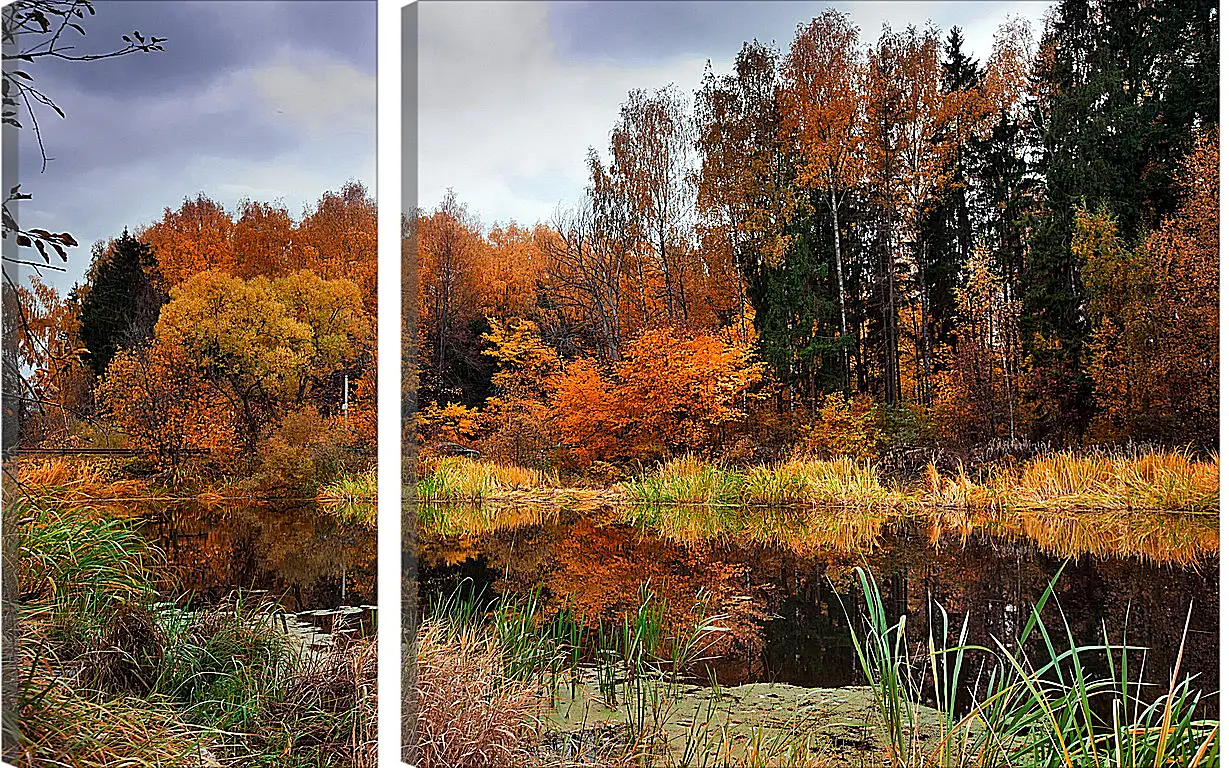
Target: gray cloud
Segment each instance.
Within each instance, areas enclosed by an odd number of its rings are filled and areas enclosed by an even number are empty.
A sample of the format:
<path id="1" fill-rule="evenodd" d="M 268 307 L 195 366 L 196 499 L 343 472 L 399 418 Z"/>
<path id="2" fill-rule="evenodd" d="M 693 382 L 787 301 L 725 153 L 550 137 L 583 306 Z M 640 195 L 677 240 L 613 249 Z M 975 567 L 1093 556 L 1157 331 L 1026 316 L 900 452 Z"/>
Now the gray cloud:
<path id="1" fill-rule="evenodd" d="M 743 41 L 755 38 L 787 44 L 796 24 L 817 15 L 832 3 L 759 1 L 707 3 L 703 0 L 679 0 L 675 2 L 641 0 L 613 3 L 600 1 L 563 2 L 552 8 L 550 27 L 563 58 L 578 61 L 608 61 L 660 63 L 682 55 L 702 58 L 725 58 L 740 48 Z"/>
<path id="2" fill-rule="evenodd" d="M 103 49 L 134 30 L 168 39 L 165 52 L 87 63 L 43 61 L 31 69 L 37 83 L 68 115 L 62 120 L 44 109 L 38 116 L 50 163 L 43 174 L 33 130 L 18 130 L 18 181 L 35 197 L 19 209 L 23 224 L 71 231 L 83 245 L 72 254 L 68 274 L 49 277 L 63 288 L 78 279 L 88 264 L 90 243 L 149 223 L 187 197 L 202 191 L 231 209 L 242 197 L 283 202 L 294 216 L 323 193 L 354 177 L 373 188 L 375 176 L 375 2 L 251 2 L 155 3 L 122 1 L 97 4 L 98 14 L 86 24 L 89 51 Z"/>
<path id="3" fill-rule="evenodd" d="M 728 72 L 743 41 L 754 38 L 788 48 L 797 27 L 832 5 L 850 14 L 866 44 L 878 37 L 884 21 L 896 28 L 932 21 L 937 27 L 963 26 L 970 53 L 983 59 L 990 51 L 995 29 L 1011 15 L 1039 22 L 1049 2 L 594 2 L 459 2 L 455 0 L 422 0 L 419 5 L 419 100 L 404 109 L 418 118 L 419 204 L 429 208 L 437 204 L 449 186 L 488 224 L 514 219 L 524 224 L 549 219 L 559 202 L 573 204 L 586 184 L 584 156 L 589 145 L 604 149 L 621 104 L 631 88 L 653 89 L 673 82 L 688 94 L 698 86 L 708 59 L 718 73 Z"/>
<path id="4" fill-rule="evenodd" d="M 122 36 L 138 30 L 145 36 L 168 37 L 166 53 L 152 55 L 157 64 L 151 65 L 149 57 L 130 56 L 90 63 L 51 61 L 39 65 L 47 76 L 68 78 L 87 91 L 130 97 L 167 94 L 206 84 L 220 72 L 247 67 L 265 61 L 283 44 L 345 60 L 369 74 L 375 74 L 375 2 L 336 0 L 329 2 L 282 2 L 274 0 L 219 0 L 160 2 L 118 0 L 96 4 L 97 16 L 87 17 L 85 37 L 69 32 L 67 38 L 83 52 L 95 52 L 123 46 Z"/>

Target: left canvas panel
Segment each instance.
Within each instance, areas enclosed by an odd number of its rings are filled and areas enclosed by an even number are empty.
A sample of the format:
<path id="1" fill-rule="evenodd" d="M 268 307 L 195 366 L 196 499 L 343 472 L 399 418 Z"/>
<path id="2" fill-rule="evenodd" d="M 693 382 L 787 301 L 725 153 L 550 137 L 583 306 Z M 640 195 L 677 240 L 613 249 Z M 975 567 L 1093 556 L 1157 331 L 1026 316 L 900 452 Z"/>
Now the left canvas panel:
<path id="1" fill-rule="evenodd" d="M 16 766 L 374 766 L 376 757 L 376 203 L 376 2 L 175 2 L 20 0 L 3 7 L 3 605 L 4 760 Z"/>

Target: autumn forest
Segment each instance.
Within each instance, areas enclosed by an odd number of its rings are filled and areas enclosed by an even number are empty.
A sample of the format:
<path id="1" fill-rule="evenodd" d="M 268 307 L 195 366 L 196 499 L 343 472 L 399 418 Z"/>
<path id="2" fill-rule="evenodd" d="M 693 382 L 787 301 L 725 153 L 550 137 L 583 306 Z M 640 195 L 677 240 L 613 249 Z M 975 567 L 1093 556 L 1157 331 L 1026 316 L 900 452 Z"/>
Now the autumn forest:
<path id="1" fill-rule="evenodd" d="M 892 766 L 898 768 L 1219 765 L 1218 662 L 1191 654 L 1216 646 L 1218 547 L 1219 24 L 1216 3 L 1058 0 L 1040 26 L 997 12 L 997 32 L 976 58 L 960 26 L 898 25 L 893 11 L 872 31 L 833 8 L 801 21 L 788 42 L 745 41 L 727 70 L 710 62 L 698 83 L 643 83 L 609 117 L 608 143 L 588 148 L 585 191 L 542 222 L 482 221 L 458 188 L 402 219 L 409 316 L 417 457 L 413 465 L 420 622 L 408 761 L 421 766 L 542 765 Z"/>
<path id="2" fill-rule="evenodd" d="M 1212 3 L 1130 4 L 1068 0 L 1054 7 L 1037 40 L 1024 22 L 1005 21 L 984 61 L 969 57 L 960 28 L 885 28 L 867 47 L 847 17 L 832 9 L 804 24 L 783 50 L 757 41 L 744 44 L 730 72 L 707 71 L 691 99 L 678 85 L 632 91 L 613 120 L 608 147 L 590 149 L 585 195 L 545 223 L 488 225 L 469 213 L 460 193 L 404 222 L 418 242 L 419 431 L 425 448 L 443 441 L 471 445 L 498 462 L 619 476 L 618 466 L 690 454 L 758 464 L 791 455 L 893 457 L 925 445 L 961 459 L 1024 448 L 1138 444 L 1213 448 L 1217 436 L 1218 41 Z"/>
<path id="3" fill-rule="evenodd" d="M 641 3 L 420 3 L 402 9 L 403 56 L 419 56 L 418 102 L 399 105 L 428 201 L 384 213 L 401 223 L 401 414 L 377 411 L 378 316 L 377 200 L 362 180 L 389 171 L 376 158 L 377 2 L 166 3 L 16 0 L 4 8 L 4 141 L 21 140 L 23 184 L 6 174 L 4 209 L 3 755 L 14 765 L 376 768 L 388 695 L 401 694 L 402 762 L 420 767 L 1067 768 L 1219 765 L 1219 9 L 1215 0 L 1054 0 L 1031 21 L 987 2 L 919 9 L 915 3 L 854 4 L 852 10 L 774 3 Z M 377 511 L 377 424 L 401 423 L 401 509 Z M 403 665 L 397 686 L 376 685 L 394 658 Z M 532 212 L 519 222 L 482 206 Z"/>
<path id="4" fill-rule="evenodd" d="M 298 222 L 280 205 L 244 200 L 232 215 L 206 196 L 191 197 L 150 225 L 97 245 L 84 280 L 64 296 L 36 277 L 16 292 L 23 313 L 17 330 L 20 363 L 32 371 L 21 440 L 31 446 L 74 448 L 89 446 L 134 449 L 145 458 L 146 472 L 203 482 L 248 473 L 248 491 L 305 492 L 374 464 L 376 205 L 362 185 L 353 183 L 323 194 Z"/>

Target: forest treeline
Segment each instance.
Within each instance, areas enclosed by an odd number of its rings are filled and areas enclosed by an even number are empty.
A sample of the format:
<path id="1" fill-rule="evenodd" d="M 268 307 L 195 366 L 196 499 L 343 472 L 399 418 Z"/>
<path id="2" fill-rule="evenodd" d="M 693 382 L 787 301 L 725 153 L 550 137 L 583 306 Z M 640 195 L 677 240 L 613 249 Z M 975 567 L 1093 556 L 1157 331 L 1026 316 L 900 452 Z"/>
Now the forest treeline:
<path id="1" fill-rule="evenodd" d="M 614 122 L 606 152 L 590 148 L 585 195 L 546 223 L 484 226 L 451 191 L 436 209 L 405 217 L 404 231 L 417 257 L 418 428 L 423 441 L 460 440 L 504 461 L 585 466 L 694 452 L 741 460 L 768 459 L 789 450 L 869 456 L 898 445 L 940 445 L 963 451 L 994 441 L 1026 438 L 1054 445 L 1142 442 L 1213 447 L 1218 433 L 1218 23 L 1216 3 L 1062 0 L 1049 12 L 1037 41 L 1024 21 L 1002 24 L 984 61 L 970 58 L 960 28 L 884 28 L 875 43 L 864 47 L 847 16 L 832 9 L 803 24 L 785 51 L 756 41 L 743 44 L 729 73 L 707 70 L 691 101 L 677 86 L 630 92 Z"/>
<path id="2" fill-rule="evenodd" d="M 64 295 L 36 277 L 15 289 L 13 310 L 4 316 L 12 326 L 23 376 L 21 445 L 29 446 L 134 448 L 148 453 L 148 470 L 192 470 L 209 475 L 245 474 L 264 486 L 309 489 L 346 471 L 369 466 L 375 451 L 376 205 L 363 185 L 352 182 L 324 194 L 296 221 L 282 205 L 243 200 L 233 214 L 203 195 L 188 199 L 145 228 L 96 244 L 85 278 Z"/>

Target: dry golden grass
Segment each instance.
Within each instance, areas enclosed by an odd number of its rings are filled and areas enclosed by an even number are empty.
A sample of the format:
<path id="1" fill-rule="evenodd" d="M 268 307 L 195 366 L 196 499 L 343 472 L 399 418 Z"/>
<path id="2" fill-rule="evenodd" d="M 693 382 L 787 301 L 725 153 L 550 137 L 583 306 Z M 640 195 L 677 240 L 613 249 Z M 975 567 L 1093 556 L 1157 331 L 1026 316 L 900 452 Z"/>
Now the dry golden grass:
<path id="1" fill-rule="evenodd" d="M 685 456 L 670 461 L 620 487 L 627 501 L 649 505 L 725 505 L 758 506 L 823 505 L 832 507 L 883 508 L 895 507 L 907 502 L 903 495 L 884 486 L 873 463 L 844 457 L 830 460 L 796 458 L 779 464 L 756 466 L 746 469 L 727 467 L 690 456 Z"/>
<path id="2" fill-rule="evenodd" d="M 503 674 L 503 652 L 496 639 L 475 627 L 453 626 L 438 622 L 428 622 L 419 630 L 417 656 L 417 738 L 418 764 L 420 768 L 483 768 L 489 766 L 523 766 L 532 762 L 539 739 L 537 721 L 543 707 L 543 701 L 530 684 L 506 679 Z"/>
<path id="3" fill-rule="evenodd" d="M 100 499 L 136 498 L 148 494 L 148 484 L 141 480 L 133 479 L 116 480 L 108 477 L 106 472 L 94 463 L 57 457 L 36 459 L 24 459 L 18 464 L 17 481 L 25 492 L 35 496 L 52 496 L 68 502 L 81 502 Z"/>
<path id="4" fill-rule="evenodd" d="M 429 462 L 416 485 L 417 496 L 420 500 L 435 501 L 456 501 L 475 502 L 512 493 L 558 485 L 557 476 L 539 470 L 461 457 L 446 457 Z"/>
<path id="5" fill-rule="evenodd" d="M 463 458 L 438 459 L 416 485 L 421 501 L 484 502 L 530 505 L 539 504 L 576 509 L 605 505 L 819 506 L 896 511 L 925 507 L 1027 510 L 1032 509 L 1116 509 L 1215 512 L 1219 501 L 1219 457 L 1201 460 L 1182 450 L 1129 456 L 1083 455 L 1064 452 L 989 468 L 985 480 L 975 480 L 960 466 L 954 474 L 942 474 L 933 464 L 927 467 L 920 487 L 907 491 L 885 485 L 874 463 L 846 458 L 823 460 L 800 457 L 777 464 L 738 469 L 684 455 L 667 462 L 629 482 L 605 489 L 561 488 L 555 475 L 537 470 Z"/>
<path id="6" fill-rule="evenodd" d="M 182 723 L 171 708 L 153 705 L 146 699 L 119 698 L 101 702 L 85 698 L 71 691 L 65 681 L 53 678 L 40 696 L 27 698 L 20 707 L 21 734 L 18 747 L 5 757 L 20 768 L 28 768 L 70 765 L 74 768 L 113 768 L 117 766 L 179 768 L 204 768 L 219 764 L 202 742 L 201 735 Z"/>
<path id="7" fill-rule="evenodd" d="M 1083 456 L 1065 452 L 1034 458 L 1019 465 L 996 468 L 985 482 L 974 482 L 961 467 L 954 476 L 941 475 L 932 464 L 926 471 L 924 502 L 939 506 L 1020 510 L 1043 509 L 1155 510 L 1206 513 L 1217 511 L 1219 499 L 1219 456 L 1203 461 L 1183 451 L 1149 453 L 1137 456 Z"/>
<path id="8" fill-rule="evenodd" d="M 377 645 L 373 637 L 355 640 L 339 633 L 328 652 L 298 669 L 288 683 L 284 701 L 277 707 L 284 711 L 324 712 L 338 713 L 340 720 L 300 717 L 294 720 L 302 725 L 297 738 L 320 745 L 331 744 L 329 751 L 345 765 L 355 768 L 376 768 L 378 748 L 377 733 Z"/>
<path id="9" fill-rule="evenodd" d="M 355 474 L 348 474 L 324 486 L 316 497 L 317 501 L 324 503 L 374 503 L 377 498 L 378 492 L 377 474 L 374 467 L 363 472 Z"/>

